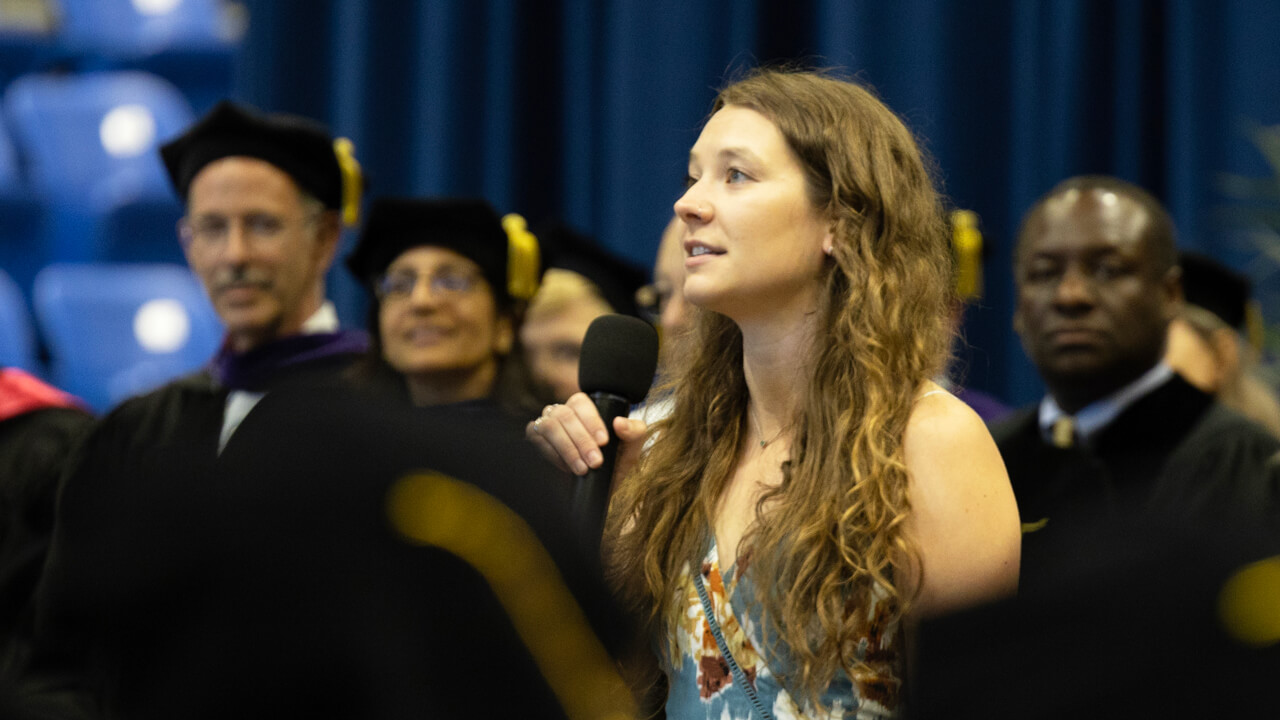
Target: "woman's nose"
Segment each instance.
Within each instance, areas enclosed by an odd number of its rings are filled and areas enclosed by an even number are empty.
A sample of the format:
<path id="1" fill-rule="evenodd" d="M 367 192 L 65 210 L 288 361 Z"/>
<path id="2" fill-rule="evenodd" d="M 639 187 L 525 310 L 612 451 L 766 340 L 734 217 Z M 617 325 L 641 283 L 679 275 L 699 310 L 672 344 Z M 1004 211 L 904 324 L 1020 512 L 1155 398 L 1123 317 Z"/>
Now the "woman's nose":
<path id="1" fill-rule="evenodd" d="M 674 212 L 687 223 L 692 222 L 705 222 L 711 218 L 711 206 L 705 199 L 699 188 L 699 184 L 695 181 L 674 204 Z"/>

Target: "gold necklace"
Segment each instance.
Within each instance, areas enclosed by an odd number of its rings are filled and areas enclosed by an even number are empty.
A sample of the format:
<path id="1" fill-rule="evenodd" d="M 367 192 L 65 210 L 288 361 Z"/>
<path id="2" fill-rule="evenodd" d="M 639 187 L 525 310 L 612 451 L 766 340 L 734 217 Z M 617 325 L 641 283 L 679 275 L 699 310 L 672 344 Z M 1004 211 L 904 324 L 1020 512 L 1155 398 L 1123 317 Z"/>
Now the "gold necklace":
<path id="1" fill-rule="evenodd" d="M 760 448 L 765 448 L 776 440 L 789 428 L 785 426 L 779 429 L 773 437 L 767 440 L 763 439 L 763 433 L 758 418 L 755 413 L 753 405 L 749 403 L 748 408 L 749 416 L 754 424 L 757 434 L 760 439 L 758 440 Z"/>

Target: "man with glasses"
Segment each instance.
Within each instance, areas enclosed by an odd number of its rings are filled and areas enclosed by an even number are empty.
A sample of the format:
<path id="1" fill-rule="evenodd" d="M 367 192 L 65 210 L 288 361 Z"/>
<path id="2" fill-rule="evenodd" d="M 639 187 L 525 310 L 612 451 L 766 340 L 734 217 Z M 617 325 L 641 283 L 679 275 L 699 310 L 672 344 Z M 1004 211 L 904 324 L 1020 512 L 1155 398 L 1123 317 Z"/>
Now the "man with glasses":
<path id="1" fill-rule="evenodd" d="M 195 553 L 190 523 L 203 507 L 236 486 L 218 464 L 236 447 L 237 430 L 265 396 L 293 386 L 307 391 L 336 380 L 368 346 L 365 333 L 338 330 L 335 308 L 325 300 L 324 278 L 337 250 L 342 222 L 353 223 L 361 194 L 359 172 L 348 141 L 335 141 L 324 127 L 299 117 L 263 114 L 223 101 L 184 134 L 160 148 L 169 176 L 188 210 L 177 228 L 189 265 L 202 282 L 226 330 L 224 344 L 206 369 L 121 404 L 100 422 L 73 457 L 63 485 L 57 526 L 40 598 L 41 654 L 83 680 L 108 708 L 122 707 L 117 680 L 138 671 L 119 649 L 146 642 L 133 624 L 142 614 L 107 614 L 132 603 L 154 578 L 178 578 Z M 86 656 L 103 662 L 84 668 Z"/>
<path id="2" fill-rule="evenodd" d="M 338 331 L 336 312 L 324 298 L 324 279 L 339 244 L 342 215 L 353 223 L 360 194 L 359 170 L 345 140 L 333 141 L 324 128 L 300 117 L 259 115 L 224 101 L 185 134 L 160 150 L 176 190 L 188 206 L 178 230 L 189 264 L 203 284 L 228 334 L 207 378 L 227 394 L 217 445 L 219 452 L 270 383 L 296 375 L 303 365 L 342 366 L 365 347 L 362 335 Z"/>

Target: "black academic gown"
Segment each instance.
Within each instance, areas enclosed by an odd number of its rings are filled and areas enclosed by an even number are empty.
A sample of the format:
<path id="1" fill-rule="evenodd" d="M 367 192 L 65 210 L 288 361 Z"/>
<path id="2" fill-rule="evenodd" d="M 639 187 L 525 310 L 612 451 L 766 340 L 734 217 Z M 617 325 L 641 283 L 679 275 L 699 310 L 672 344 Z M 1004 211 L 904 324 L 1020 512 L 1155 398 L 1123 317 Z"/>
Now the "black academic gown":
<path id="1" fill-rule="evenodd" d="M 1068 529 L 1094 523 L 1110 526 L 1149 521 L 1215 523 L 1273 521 L 1280 517 L 1280 481 L 1268 463 L 1280 450 L 1280 441 L 1176 375 L 1127 407 L 1113 422 L 1098 432 L 1088 445 L 1061 450 L 1046 442 L 1039 431 L 1037 407 L 1026 408 L 991 429 L 1010 476 L 1024 528 L 1020 585 L 1024 589 L 1053 581 L 1054 564 L 1074 551 L 1055 540 L 1072 536 Z"/>
<path id="2" fill-rule="evenodd" d="M 93 423 L 93 418 L 87 411 L 72 407 L 43 407 L 0 421 L 0 646 L 21 655 L 30 639 L 32 616 L 32 601 L 54 528 L 54 511 L 58 484 L 69 454 Z"/>
<path id="3" fill-rule="evenodd" d="M 157 512 L 179 498 L 198 497 L 215 483 L 222 419 L 229 392 L 207 371 L 200 371 L 122 403 L 92 427 L 70 457 L 62 480 L 55 530 L 37 597 L 37 635 L 33 672 L 57 685 L 99 698 L 113 694 L 123 652 L 127 656 L 129 645 L 107 637 L 118 629 L 113 624 L 124 598 L 146 597 L 159 613 L 168 592 L 181 592 L 181 584 L 200 574 L 201 568 L 190 564 L 170 538 L 181 538 L 190 529 L 190 518 L 177 513 Z M 344 373 L 360 355 L 342 352 L 295 365 L 257 389 L 268 393 L 291 388 L 320 390 L 343 382 Z M 233 434 L 228 449 L 240 440 Z"/>
<path id="4" fill-rule="evenodd" d="M 564 717 L 562 698 L 545 680 L 527 636 L 508 618 L 508 603 L 541 597 L 537 590 L 494 593 L 493 567 L 478 568 L 454 550 L 421 543 L 396 533 L 389 522 L 389 491 L 407 474 L 442 473 L 465 482 L 523 518 L 559 571 L 548 583 L 566 586 L 579 608 L 556 605 L 538 625 L 550 632 L 539 650 L 563 666 L 584 654 L 557 626 L 605 637 L 605 653 L 619 646 L 606 638 L 624 636 L 592 560 L 566 516 L 568 483 L 523 439 L 522 426 L 481 407 L 423 409 L 346 386 L 276 388 L 266 394 L 216 458 L 214 452 L 223 394 L 192 379 L 121 410 L 96 436 L 89 455 L 98 459 L 68 482 L 46 587 L 49 650 L 85 658 L 87 687 L 106 712 L 132 718 L 401 718 Z M 484 518 L 456 515 L 464 542 L 476 537 L 502 568 L 506 558 L 525 558 L 529 544 L 486 531 Z M 592 678 L 612 670 L 607 659 L 590 667 Z M 585 683 L 572 681 L 560 688 L 592 690 Z"/>

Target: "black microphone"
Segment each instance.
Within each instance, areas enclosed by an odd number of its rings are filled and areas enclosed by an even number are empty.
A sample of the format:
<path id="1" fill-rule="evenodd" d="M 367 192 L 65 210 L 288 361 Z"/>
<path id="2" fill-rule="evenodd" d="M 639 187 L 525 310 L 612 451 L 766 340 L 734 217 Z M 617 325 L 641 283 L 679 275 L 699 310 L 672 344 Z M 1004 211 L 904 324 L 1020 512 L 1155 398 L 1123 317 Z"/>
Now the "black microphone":
<path id="1" fill-rule="evenodd" d="M 658 355 L 658 337 L 653 325 L 634 317 L 612 314 L 598 317 L 591 323 L 584 337 L 579 364 L 579 387 L 591 397 L 603 420 L 609 435 L 609 441 L 601 450 L 603 461 L 600 467 L 591 470 L 577 479 L 573 495 L 573 512 L 591 542 L 598 543 L 602 534 L 619 442 L 613 428 L 614 418 L 629 415 L 630 407 L 644 400 L 653 381 Z"/>

